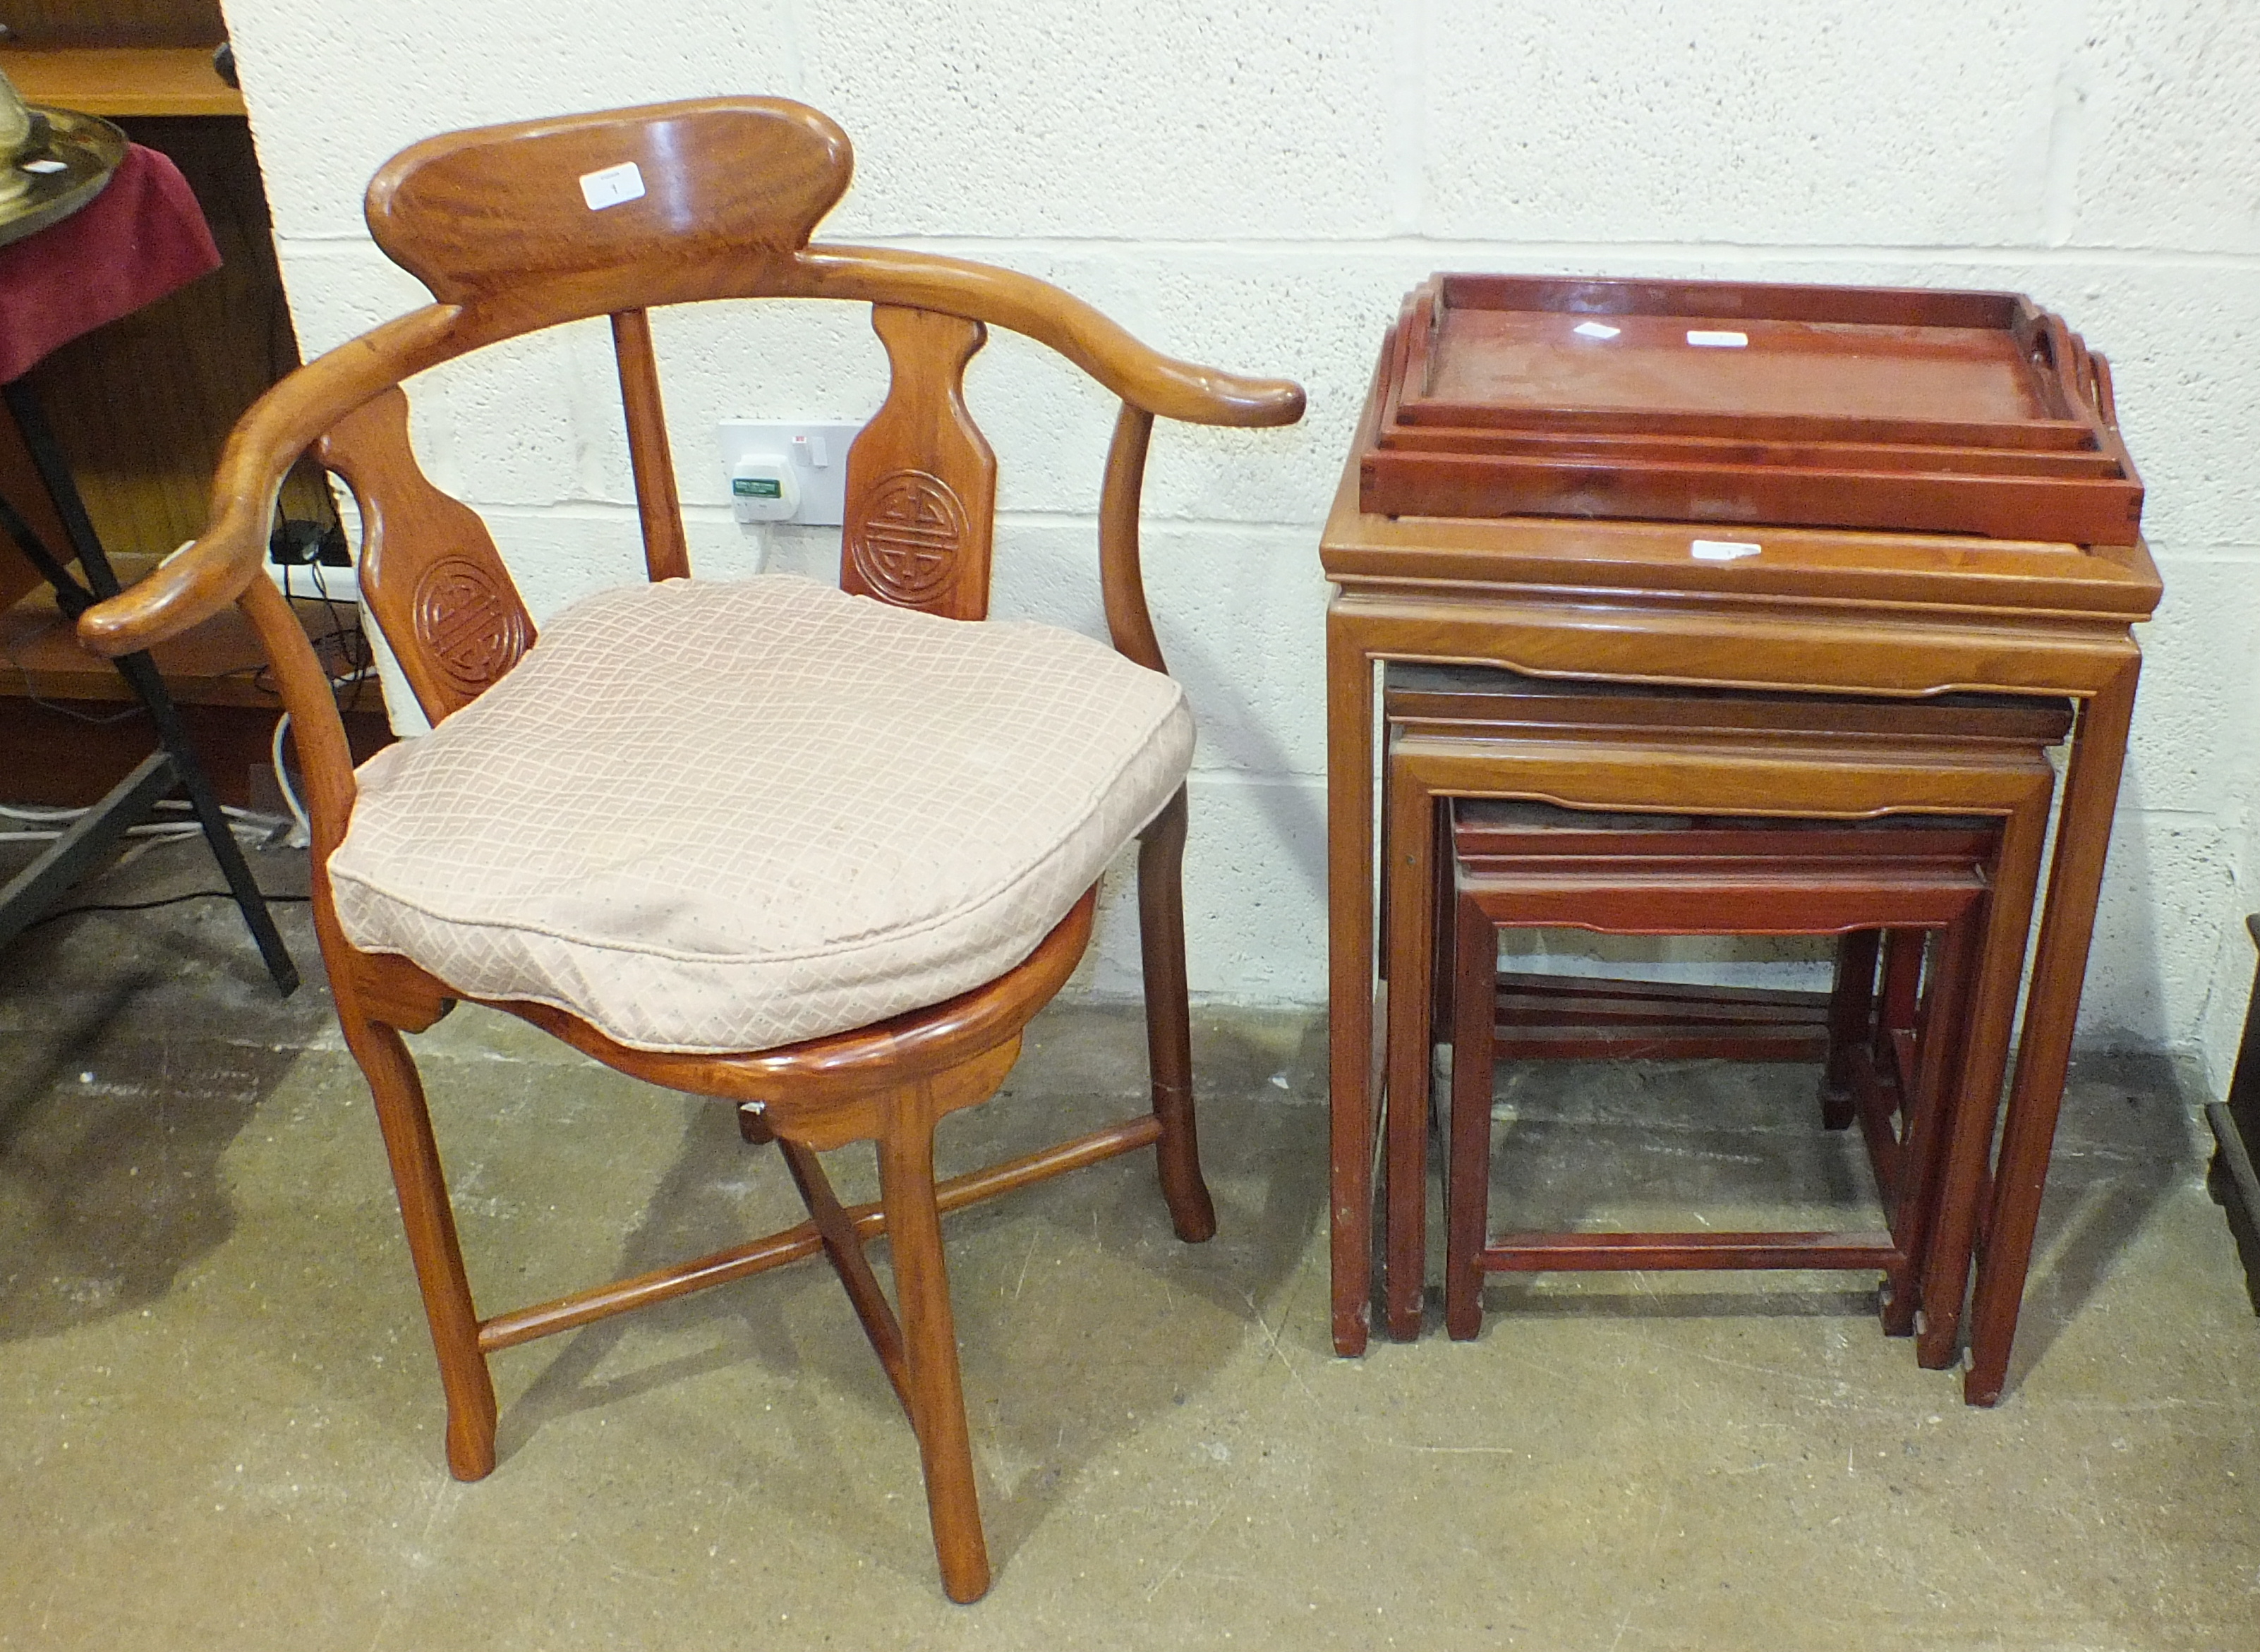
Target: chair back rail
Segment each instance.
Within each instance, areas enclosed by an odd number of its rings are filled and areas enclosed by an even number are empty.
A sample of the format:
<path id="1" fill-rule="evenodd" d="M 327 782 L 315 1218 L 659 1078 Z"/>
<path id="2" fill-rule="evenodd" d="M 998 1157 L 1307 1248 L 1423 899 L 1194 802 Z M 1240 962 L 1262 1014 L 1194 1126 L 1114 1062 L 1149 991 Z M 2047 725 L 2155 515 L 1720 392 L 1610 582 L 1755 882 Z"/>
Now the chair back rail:
<path id="1" fill-rule="evenodd" d="M 439 303 L 394 319 L 307 364 L 265 393 L 236 425 L 216 466 L 210 525 L 186 554 L 82 617 L 79 635 L 91 651 L 106 658 L 139 651 L 180 634 L 232 602 L 261 571 L 275 499 L 290 463 L 331 425 L 378 392 L 485 345 L 546 326 L 659 303 L 729 296 L 852 299 L 934 310 L 1019 332 L 1059 352 L 1141 413 L 1201 424 L 1254 429 L 1293 424 L 1303 413 L 1303 392 L 1293 381 L 1241 377 L 1176 361 L 1148 349 L 1088 305 L 1030 276 L 922 253 L 826 246 L 805 248 L 790 265 L 765 267 L 769 280 L 723 291 L 666 273 L 642 286 L 624 277 L 606 290 L 575 294 L 547 309 L 527 306 L 508 316 Z M 660 284 L 680 289 L 668 296 L 649 290 Z"/>
<path id="2" fill-rule="evenodd" d="M 528 121 L 438 136 L 403 150 L 377 172 L 366 192 L 365 216 L 378 246 L 446 303 L 511 304 L 526 290 L 583 275 L 654 274 L 667 266 L 742 264 L 791 255 L 845 191 L 852 173 L 852 150 L 844 132 L 819 112 L 778 98 L 719 98 Z M 613 303 L 607 313 L 640 306 Z"/>

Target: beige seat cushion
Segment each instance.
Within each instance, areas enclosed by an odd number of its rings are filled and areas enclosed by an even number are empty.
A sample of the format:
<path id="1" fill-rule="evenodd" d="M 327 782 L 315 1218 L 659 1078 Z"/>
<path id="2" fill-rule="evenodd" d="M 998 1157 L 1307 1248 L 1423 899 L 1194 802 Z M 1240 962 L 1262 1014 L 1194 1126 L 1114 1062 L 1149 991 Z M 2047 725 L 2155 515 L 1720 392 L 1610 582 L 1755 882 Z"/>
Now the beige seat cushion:
<path id="1" fill-rule="evenodd" d="M 759 1050 L 866 1024 L 982 985 L 1022 960 L 1182 783 L 1194 744 L 1193 723 L 1178 686 L 1083 636 L 1022 622 L 961 623 L 895 609 L 794 576 L 676 582 L 606 592 L 559 615 L 509 676 L 426 736 L 391 746 L 363 765 L 348 835 L 329 861 L 340 922 L 357 947 L 404 955 L 471 997 L 531 1000 L 576 1012 L 620 1043 L 660 1051 Z"/>

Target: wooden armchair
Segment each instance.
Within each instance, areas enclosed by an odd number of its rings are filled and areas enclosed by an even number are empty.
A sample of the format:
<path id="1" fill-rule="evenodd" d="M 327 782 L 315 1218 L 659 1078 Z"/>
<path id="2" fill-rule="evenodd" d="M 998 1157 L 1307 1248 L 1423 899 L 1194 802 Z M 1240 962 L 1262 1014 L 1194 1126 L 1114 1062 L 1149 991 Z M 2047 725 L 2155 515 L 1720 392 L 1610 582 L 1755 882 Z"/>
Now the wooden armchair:
<path id="1" fill-rule="evenodd" d="M 145 582 L 87 613 L 80 635 L 105 656 L 145 648 L 237 602 L 268 649 L 304 764 L 314 843 L 313 913 L 345 1036 L 373 1091 L 447 1398 L 449 1467 L 466 1480 L 494 1468 L 496 1405 L 486 1360 L 497 1349 L 824 1251 L 836 1270 L 917 1434 L 945 1589 L 967 1602 L 989 1584 L 938 1223 L 942 1211 L 1150 1143 L 1177 1235 L 1198 1242 L 1214 1230 L 1195 1142 L 1179 878 L 1191 721 L 1166 672 L 1141 589 L 1138 540 L 1140 486 L 1154 417 L 1257 427 L 1299 418 L 1299 388 L 1198 368 L 1158 355 L 1068 295 L 1019 274 L 920 253 L 809 242 L 851 175 L 848 139 L 822 114 L 778 99 L 731 98 L 654 106 L 449 133 L 404 150 L 370 184 L 366 211 L 375 238 L 437 301 L 321 356 L 248 411 L 222 455 L 208 533 Z M 747 1140 L 778 1143 L 811 1214 L 800 1227 L 657 1272 L 484 1318 L 475 1308 L 407 1032 L 423 1031 L 462 998 L 508 1009 L 627 1074 L 738 1105 Z M 890 395 L 850 452 L 840 590 L 784 577 L 690 581 L 647 313 L 662 303 L 783 296 L 867 301 L 892 366 Z M 611 317 L 650 580 L 553 618 L 541 641 L 479 516 L 427 481 L 409 449 L 404 379 L 490 344 L 597 315 Z M 993 323 L 1058 350 L 1121 398 L 1098 508 L 1103 597 L 1113 648 L 1042 626 L 957 624 L 986 616 L 995 461 L 962 400 L 962 372 Z M 1097 869 L 1136 836 L 1153 1110 L 1032 1156 L 936 1185 L 934 1124 L 998 1089 L 1028 1021 L 1069 977 L 1090 935 Z M 353 488 L 364 523 L 361 587 L 435 730 L 354 772 L 324 673 L 261 566 L 278 483 L 308 448 Z M 816 1154 L 859 1139 L 876 1143 L 883 1194 L 876 1207 L 842 1207 Z M 864 1256 L 879 1233 L 890 1244 L 899 1323 Z"/>

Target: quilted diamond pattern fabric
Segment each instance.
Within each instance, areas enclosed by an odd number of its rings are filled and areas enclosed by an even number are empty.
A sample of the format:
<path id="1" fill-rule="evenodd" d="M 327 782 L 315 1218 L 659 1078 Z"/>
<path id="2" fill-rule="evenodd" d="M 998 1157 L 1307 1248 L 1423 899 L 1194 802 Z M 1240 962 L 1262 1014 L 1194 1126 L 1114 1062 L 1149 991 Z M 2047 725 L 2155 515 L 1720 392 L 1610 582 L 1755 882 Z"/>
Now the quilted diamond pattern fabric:
<path id="1" fill-rule="evenodd" d="M 760 1050 L 866 1024 L 982 985 L 1022 960 L 1184 780 L 1194 744 L 1193 723 L 1178 685 L 1079 635 L 1022 622 L 963 623 L 896 609 L 795 576 L 679 581 L 605 592 L 559 615 L 509 675 L 425 737 L 390 746 L 362 766 L 349 832 L 329 862 L 339 921 L 357 947 L 404 955 L 471 996 L 539 1000 L 578 1014 L 621 1044 L 654 1050 L 719 1052 Z"/>

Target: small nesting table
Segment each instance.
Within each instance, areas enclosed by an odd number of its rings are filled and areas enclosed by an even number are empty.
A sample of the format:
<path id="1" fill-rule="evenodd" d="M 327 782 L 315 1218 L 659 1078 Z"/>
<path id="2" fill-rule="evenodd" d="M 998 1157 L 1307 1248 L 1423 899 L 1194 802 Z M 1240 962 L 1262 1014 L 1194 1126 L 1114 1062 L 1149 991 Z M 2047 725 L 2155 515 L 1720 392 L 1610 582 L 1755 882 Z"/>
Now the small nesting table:
<path id="1" fill-rule="evenodd" d="M 1855 1057 L 1856 983 L 1875 977 L 1874 932 L 1943 927 L 1918 894 L 1899 920 L 1891 915 L 1909 847 L 1940 816 L 1972 815 L 1987 847 L 1949 834 L 1960 889 L 1982 895 L 1984 945 L 1965 991 L 1951 993 L 1933 1091 L 1997 1096 L 2053 787 L 2047 752 L 2070 726 L 2064 702 L 1958 695 L 1906 705 L 1834 697 L 1716 692 L 1696 695 L 1603 684 L 1566 684 L 1463 668 L 1395 667 L 1382 696 L 1388 728 L 1382 889 L 1388 976 L 1385 1314 L 1393 1336 L 1417 1335 L 1421 1319 L 1431 987 L 1454 979 L 1451 945 L 1431 945 L 1450 933 L 1455 867 L 1576 841 L 1576 876 L 1559 850 L 1547 852 L 1546 919 L 1525 899 L 1523 921 L 1627 933 L 1842 934 L 1837 990 L 1826 1008 L 1825 1122 L 1850 1125 L 1873 1077 Z M 1922 1300 L 1947 1290 L 1952 1307 L 1926 1314 L 1918 1351 L 1927 1364 L 1951 1362 L 1962 1287 L 1933 1284 L 1938 1257 L 1906 1243 L 1889 1269 L 1886 1328 L 1913 1329 L 1914 1264 L 1923 1263 Z M 1581 832 L 1496 833 L 1469 827 L 1460 799 L 1541 799 L 1591 823 Z M 1813 1058 L 1802 1037 L 1770 1049 L 1725 1012 L 1755 1022 L 1756 1008 L 1732 1000 L 1708 1012 L 1741 1058 Z M 1708 888 L 1679 915 L 1712 908 L 1720 929 L 1665 920 L 1666 871 Z M 1917 1207 L 1891 1223 L 1896 1235 L 1931 1228 L 1930 1168 L 1938 1157 L 1925 1138 Z M 1913 992 L 1902 965 L 1920 962 L 1894 932 L 1885 996 Z M 1871 1127 L 1865 1133 L 1880 1181 L 1889 1184 L 1895 1146 Z M 1700 832 L 1667 830 L 1663 820 L 1677 810 L 1719 816 Z M 1691 1053 L 1674 1031 L 1642 1054 Z M 1885 1023 L 1912 1027 L 1913 1014 L 1886 1002 Z M 1810 905 L 1834 900 L 1833 915 L 1815 928 Z M 1593 809 L 1636 811 L 1606 829 Z M 1692 1255 L 1678 1265 L 1744 1265 Z M 1961 1150 L 1978 1153 L 1985 1143 L 1965 1134 Z"/>
<path id="2" fill-rule="evenodd" d="M 1989 1406 L 2001 1396 L 2063 1083 L 2140 668 L 2131 627 L 2156 609 L 2162 585 L 2146 547 L 1807 527 L 1734 529 L 1758 550 L 1720 562 L 1695 555 L 1695 543 L 1720 534 L 1715 524 L 1539 516 L 1446 516 L 1362 510 L 1360 463 L 1381 415 L 1378 374 L 1320 543 L 1321 563 L 1336 588 L 1327 616 L 1332 1331 L 1339 1353 L 1362 1353 L 1370 1335 L 1376 1157 L 1383 1092 L 1377 952 L 1377 673 L 1390 660 L 1491 665 L 1533 677 L 1915 700 L 1963 690 L 2069 700 L 2078 705 L 2010 1088 L 1990 1189 L 1979 1182 L 1986 1156 L 1962 1142 L 1942 1202 L 1940 1297 L 1960 1301 L 1975 1264 L 1965 1399 Z M 1992 1129 L 1977 1107 L 1963 1128 Z"/>
<path id="3" fill-rule="evenodd" d="M 1455 1340 L 1473 1338 L 1481 1326 L 1483 1272 L 1707 1268 L 1823 1268 L 1881 1271 L 1884 1328 L 1899 1335 L 1914 1330 L 1918 1271 L 1933 1219 L 1936 1140 L 1971 1092 L 1958 1028 L 1992 972 L 2013 984 L 2028 911 L 2020 901 L 1994 903 L 1992 872 L 2006 859 L 1994 821 L 1897 816 L 1860 822 L 1604 814 L 1539 804 L 1462 800 L 1444 808 L 1452 883 L 1436 914 L 1453 987 L 1444 1302 L 1446 1324 Z M 1878 1119 L 1870 1152 L 1885 1222 L 1881 1231 L 1628 1231 L 1535 1230 L 1526 1215 L 1499 1235 L 1489 1224 L 1497 965 L 1502 932 L 1567 923 L 1609 934 L 1935 935 L 1919 1003 L 1906 1018 L 1910 1056 L 1898 1086 L 1901 1122 Z M 1839 979 L 1834 999 L 1847 1007 L 1863 994 L 1856 972 Z"/>

